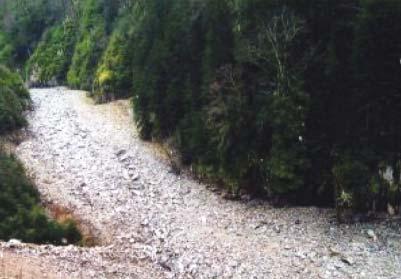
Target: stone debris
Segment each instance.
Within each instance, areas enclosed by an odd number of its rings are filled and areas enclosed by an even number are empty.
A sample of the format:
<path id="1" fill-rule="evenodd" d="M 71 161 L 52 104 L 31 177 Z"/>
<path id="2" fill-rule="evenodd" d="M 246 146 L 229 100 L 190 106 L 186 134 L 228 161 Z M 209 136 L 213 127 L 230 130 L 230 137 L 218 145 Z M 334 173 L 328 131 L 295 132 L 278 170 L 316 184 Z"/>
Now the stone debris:
<path id="1" fill-rule="evenodd" d="M 140 140 L 130 113 L 129 101 L 121 101 L 95 106 L 85 99 L 85 93 L 59 88 L 31 90 L 35 109 L 29 116 L 29 137 L 17 148 L 17 154 L 33 177 L 45 203 L 57 204 L 69 209 L 81 220 L 94 228 L 95 237 L 100 240 L 99 245 L 93 248 L 68 246 L 64 247 L 19 245 L 10 247 L 9 243 L 0 243 L 0 251 L 7 249 L 24 256 L 40 258 L 58 268 L 60 272 L 73 278 L 240 278 L 401 278 L 400 224 L 381 222 L 373 224 L 333 225 L 334 210 L 302 207 L 298 208 L 273 208 L 268 203 L 247 197 L 222 195 L 219 189 L 207 187 L 184 174 L 178 176 L 170 171 L 170 167 L 152 144 Z M 380 234 L 380 239 L 372 240 L 377 235 L 373 232 Z M 367 237 L 360 232 L 367 232 Z"/>

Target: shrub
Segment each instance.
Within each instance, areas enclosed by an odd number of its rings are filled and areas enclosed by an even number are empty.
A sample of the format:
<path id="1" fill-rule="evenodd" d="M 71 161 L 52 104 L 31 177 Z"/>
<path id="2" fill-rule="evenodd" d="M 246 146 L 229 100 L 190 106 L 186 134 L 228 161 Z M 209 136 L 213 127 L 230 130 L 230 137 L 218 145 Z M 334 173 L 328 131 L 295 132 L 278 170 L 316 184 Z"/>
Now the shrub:
<path id="1" fill-rule="evenodd" d="M 24 169 L 20 163 L 13 157 L 0 153 L 0 239 L 5 240 L 12 238 L 20 239 L 26 242 L 41 243 L 63 244 L 63 237 L 70 243 L 78 243 L 81 237 L 73 222 L 70 221 L 63 224 L 59 224 L 53 221 L 49 220 L 42 208 L 39 205 L 40 201 L 38 192 L 33 187 L 29 180 L 24 173 Z"/>
<path id="2" fill-rule="evenodd" d="M 25 119 L 23 115 L 23 111 L 28 108 L 30 103 L 30 99 L 29 94 L 25 87 L 21 79 L 17 73 L 13 73 L 3 66 L 0 66 L 0 135 L 11 130 L 22 127 L 26 123 Z"/>
<path id="3" fill-rule="evenodd" d="M 87 90 L 92 90 L 92 85 L 95 78 L 96 69 L 100 58 L 107 44 L 108 36 L 106 28 L 107 26 L 104 16 L 104 7 L 102 1 L 88 0 L 81 3 L 83 11 L 80 20 L 80 25 L 78 29 L 78 38 L 75 47 L 71 65 L 67 75 L 67 81 L 69 86 L 76 88 Z"/>
<path id="4" fill-rule="evenodd" d="M 135 44 L 135 29 L 137 25 L 132 19 L 132 15 L 129 10 L 122 15 L 115 29 L 112 34 L 107 47 L 101 58 L 97 69 L 93 87 L 93 94 L 98 98 L 107 100 L 113 97 L 126 97 L 131 94 L 133 79 L 132 58 L 133 60 L 133 44 Z"/>
<path id="5" fill-rule="evenodd" d="M 66 18 L 63 23 L 52 28 L 45 33 L 41 41 L 33 54 L 28 61 L 27 66 L 27 70 L 30 75 L 30 81 L 32 84 L 45 85 L 51 82 L 57 82 L 58 84 L 62 84 L 66 82 L 68 67 L 70 66 L 74 47 L 76 28 L 71 18 Z"/>

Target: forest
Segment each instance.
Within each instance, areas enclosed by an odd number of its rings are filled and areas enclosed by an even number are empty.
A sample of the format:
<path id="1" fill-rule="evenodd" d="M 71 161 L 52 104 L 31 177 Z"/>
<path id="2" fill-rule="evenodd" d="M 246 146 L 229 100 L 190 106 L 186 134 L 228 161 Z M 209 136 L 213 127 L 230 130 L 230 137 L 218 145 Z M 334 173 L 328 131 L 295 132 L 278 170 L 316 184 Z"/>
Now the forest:
<path id="1" fill-rule="evenodd" d="M 255 197 L 268 199 L 278 205 L 286 204 L 336 206 L 339 220 L 347 221 L 350 213 L 374 213 L 378 211 L 399 211 L 401 199 L 401 121 L 399 115 L 401 108 L 400 60 L 401 56 L 401 1 L 395 0 L 171 0 L 1 0 L 0 5 L 0 52 L 1 74 L 6 72 L 13 84 L 16 78 L 5 67 L 16 70 L 31 87 L 63 85 L 87 91 L 98 103 L 123 98 L 132 98 L 135 119 L 143 139 L 166 143 L 179 152 L 179 163 L 191 169 L 196 177 L 226 187 L 234 196 L 246 191 Z M 25 91 L 2 88 L 0 99 L 0 132 L 21 126 L 25 121 L 19 116 L 28 98 Z"/>

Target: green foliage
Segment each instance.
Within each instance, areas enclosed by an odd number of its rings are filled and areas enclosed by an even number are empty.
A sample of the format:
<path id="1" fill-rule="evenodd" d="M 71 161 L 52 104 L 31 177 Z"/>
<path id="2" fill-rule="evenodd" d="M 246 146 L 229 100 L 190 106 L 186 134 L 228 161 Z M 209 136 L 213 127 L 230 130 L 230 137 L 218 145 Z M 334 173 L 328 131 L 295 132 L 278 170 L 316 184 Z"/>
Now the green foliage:
<path id="1" fill-rule="evenodd" d="M 68 84 L 73 87 L 88 90 L 92 90 L 92 86 L 95 79 L 96 71 L 98 64 L 103 52 L 107 46 L 110 30 L 115 17 L 116 16 L 119 2 L 107 0 L 85 0 L 80 3 L 80 9 L 82 9 L 82 13 L 79 18 L 78 38 L 76 43 L 71 65 L 68 72 L 67 77 Z"/>
<path id="2" fill-rule="evenodd" d="M 361 160 L 350 155 L 342 155 L 337 163 L 333 167 L 333 176 L 334 178 L 337 196 L 336 198 L 338 203 L 342 206 L 346 206 L 351 207 L 352 205 L 356 206 L 359 201 L 363 201 L 365 199 L 360 199 L 360 195 L 363 195 L 366 199 L 366 194 L 369 190 L 369 178 L 366 174 L 370 173 L 367 165 Z M 365 192 L 365 195 L 362 193 Z"/>
<path id="3" fill-rule="evenodd" d="M 31 82 L 42 85 L 46 85 L 51 81 L 56 81 L 59 85 L 66 81 L 67 72 L 71 62 L 75 39 L 76 28 L 71 18 L 67 18 L 63 23 L 54 27 L 47 31 L 33 54 L 29 59 L 27 66 L 27 70 L 30 76 Z"/>
<path id="4" fill-rule="evenodd" d="M 372 182 L 378 173 L 378 162 L 400 159 L 400 122 L 393 112 L 399 111 L 399 87 L 394 75 L 399 62 L 396 58 L 399 42 L 388 34 L 400 34 L 399 26 L 390 22 L 401 22 L 396 14 L 399 9 L 397 1 L 388 1 L 384 4 L 377 1 L 336 1 L 323 0 L 312 3 L 305 1 L 205 1 L 201 3 L 182 1 L 171 2 L 154 0 L 144 5 L 145 12 L 137 31 L 141 36 L 136 42 L 133 66 L 136 117 L 144 138 L 173 138 L 181 151 L 184 162 L 190 164 L 203 175 L 221 179 L 234 190 L 245 187 L 273 196 L 291 196 L 301 202 L 333 202 L 335 175 L 349 181 L 348 172 L 339 173 L 342 165 L 333 154 L 334 150 L 342 150 L 341 155 L 351 146 L 355 148 L 359 163 L 369 165 L 360 175 Z M 353 197 L 352 205 L 366 210 L 376 196 L 371 191 L 382 192 L 382 183 L 362 183 L 364 186 L 344 186 L 343 197 Z M 371 37 L 383 26 L 392 31 L 382 33 L 381 43 Z M 369 122 L 370 133 L 366 133 L 364 120 Z M 381 69 L 379 83 L 375 73 L 377 68 Z M 357 200 L 362 197 L 369 199 L 366 204 Z M 384 88 L 388 88 L 385 95 L 377 93 Z M 384 102 L 376 108 L 375 99 Z M 377 148 L 378 144 L 384 145 L 382 151 Z M 350 181 L 343 185 L 353 185 Z"/>
<path id="5" fill-rule="evenodd" d="M 392 0 L 382 2 L 369 0 L 370 1 L 361 1 L 361 12 L 356 19 L 355 28 L 355 42 L 353 49 L 354 74 L 356 78 L 356 86 L 357 90 L 354 94 L 354 102 L 356 106 L 353 134 L 360 139 L 364 146 L 376 151 L 381 160 L 385 159 L 389 164 L 394 160 L 400 160 L 401 140 L 401 134 L 399 116 L 399 112 L 401 108 L 401 87 L 399 80 L 401 38 L 393 34 L 401 34 L 401 26 L 397 23 L 401 23 L 401 2 Z"/>
<path id="6" fill-rule="evenodd" d="M 304 143 L 305 133 L 304 129 L 306 116 L 308 109 L 308 97 L 302 86 L 302 77 L 299 72 L 300 60 L 296 55 L 305 55 L 294 51 L 304 27 L 299 19 L 285 8 L 274 12 L 269 22 L 261 24 L 258 36 L 255 42 L 250 38 L 250 51 L 247 58 L 243 58 L 246 62 L 255 66 L 264 74 L 272 76 L 271 85 L 263 89 L 265 108 L 259 108 L 262 112 L 256 120 L 263 125 L 267 125 L 270 132 L 271 149 L 267 157 L 262 157 L 265 161 L 266 175 L 268 182 L 266 186 L 268 191 L 274 194 L 280 194 L 298 190 L 303 186 L 305 170 L 307 166 L 306 147 Z M 254 94 L 258 94 L 257 90 Z"/>
<path id="7" fill-rule="evenodd" d="M 190 25 L 188 14 L 190 9 L 187 1 L 156 1 L 144 4 L 147 15 L 142 21 L 138 31 L 142 35 L 137 41 L 137 47 L 134 57 L 134 79 L 135 103 L 138 123 L 141 128 L 143 137 L 162 137 L 172 135 L 177 122 L 184 112 L 183 102 L 189 73 L 185 62 L 188 56 L 188 29 Z"/>
<path id="8" fill-rule="evenodd" d="M 94 78 L 95 71 L 98 60 L 105 46 L 105 22 L 102 13 L 102 8 L 99 1 L 93 0 L 89 1 L 83 1 L 83 11 L 79 29 L 79 37 L 76 44 L 71 66 L 68 72 L 67 79 L 69 85 L 75 88 L 87 89 L 91 89 L 92 82 Z"/>
<path id="9" fill-rule="evenodd" d="M 99 98 L 109 99 L 113 96 L 124 97 L 129 96 L 132 85 L 133 69 L 132 65 L 133 53 L 133 46 L 135 43 L 134 39 L 136 34 L 136 29 L 137 23 L 133 22 L 133 18 L 131 12 L 126 12 L 119 20 L 118 24 L 112 34 L 107 47 L 103 54 L 96 71 L 96 74 L 93 86 L 94 90 L 94 95 Z"/>
<path id="10" fill-rule="evenodd" d="M 12 63 L 11 62 L 12 55 L 13 49 L 13 47 L 10 42 L 6 34 L 0 31 L 0 64 L 4 65 Z"/>
<path id="11" fill-rule="evenodd" d="M 10 66 L 15 66 L 22 67 L 26 61 L 33 52 L 44 31 L 58 20 L 65 15 L 66 10 L 65 6 L 67 2 L 63 0 L 4 0 L 0 8 L 0 13 L 2 20 L 0 27 L 0 51 L 2 58 L 1 63 L 6 63 Z"/>
<path id="12" fill-rule="evenodd" d="M 246 28 L 240 29 L 234 34 L 233 12 L 228 1 L 207 1 L 201 5 L 187 5 L 179 2 L 162 4 L 155 1 L 154 5 L 148 5 L 148 21 L 144 26 L 146 51 L 137 53 L 138 63 L 134 61 L 134 66 L 140 66 L 135 71 L 134 79 L 135 99 L 137 118 L 144 137 L 166 138 L 173 135 L 183 154 L 184 161 L 194 164 L 208 176 L 222 178 L 234 190 L 257 183 L 270 192 L 283 193 L 300 188 L 303 184 L 303 169 L 306 164 L 304 144 L 300 140 L 304 134 L 303 130 L 307 105 L 307 98 L 303 91 L 296 69 L 292 64 L 291 49 L 295 43 L 295 33 L 288 42 L 284 40 L 284 29 L 295 28 L 296 34 L 300 30 L 296 22 L 290 22 L 291 26 L 276 26 L 279 30 L 273 30 L 275 38 L 269 38 L 267 22 L 259 31 L 259 41 L 247 37 L 248 33 Z M 245 69 L 253 67 L 255 83 L 253 88 L 248 88 L 246 84 L 249 78 Z M 266 74 L 276 76 L 273 86 L 265 87 Z M 279 48 L 279 56 L 271 51 L 275 47 Z M 236 47 L 234 40 L 235 34 L 240 42 Z M 278 39 L 278 45 L 272 45 L 272 39 Z M 241 56 L 246 49 L 252 51 Z M 141 79 L 141 72 L 147 74 Z M 192 13 L 188 18 L 182 16 Z M 237 58 L 234 52 L 239 53 Z"/>
<path id="13" fill-rule="evenodd" d="M 385 208 L 387 203 L 398 206 L 401 202 L 399 176 L 401 171 L 399 167 L 401 159 L 401 134 L 398 113 L 401 107 L 400 88 L 397 74 L 400 66 L 399 55 L 401 39 L 393 34 L 401 34 L 401 29 L 399 23 L 401 23 L 401 3 L 397 1 L 360 1 L 360 12 L 354 16 L 353 25 L 353 35 L 354 41 L 350 48 L 349 56 L 346 62 L 349 69 L 345 68 L 352 80 L 347 83 L 353 85 L 343 89 L 347 95 L 341 98 L 343 100 L 341 112 L 347 117 L 344 121 L 343 132 L 337 143 L 339 150 L 347 150 L 351 145 L 358 159 L 352 160 L 367 166 L 363 171 L 357 172 L 360 176 L 358 183 L 353 182 L 349 185 L 350 191 L 353 195 L 353 209 L 358 210 L 373 210 L 377 208 Z M 392 182 L 389 186 L 379 174 L 383 164 L 392 170 Z M 344 71 L 344 67 L 336 69 L 336 71 Z M 338 68 L 342 61 L 337 58 Z"/>
<path id="14" fill-rule="evenodd" d="M 0 66 L 0 135 L 11 130 L 22 127 L 26 123 L 25 119 L 23 115 L 23 111 L 28 108 L 30 103 L 30 99 L 29 94 L 24 85 L 19 75 L 10 71 L 4 66 Z"/>
<path id="15" fill-rule="evenodd" d="M 61 224 L 49 220 L 44 211 L 39 207 L 39 196 L 25 175 L 22 165 L 14 158 L 0 153 L 0 239 L 5 240 L 12 238 L 20 239 L 26 242 L 39 243 L 63 244 L 63 237 L 70 243 L 77 243 L 81 238 L 80 234 L 77 230 L 75 225 L 71 221 Z"/>

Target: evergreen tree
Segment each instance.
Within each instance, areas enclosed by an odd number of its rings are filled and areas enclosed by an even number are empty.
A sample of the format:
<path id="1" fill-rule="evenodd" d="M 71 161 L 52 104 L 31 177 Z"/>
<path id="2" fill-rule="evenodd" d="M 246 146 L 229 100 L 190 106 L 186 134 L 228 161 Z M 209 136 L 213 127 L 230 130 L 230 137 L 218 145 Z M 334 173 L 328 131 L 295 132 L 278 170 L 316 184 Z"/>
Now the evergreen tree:
<path id="1" fill-rule="evenodd" d="M 94 0 L 86 0 L 81 3 L 82 14 L 80 19 L 79 34 L 74 53 L 71 66 L 68 72 L 67 77 L 68 84 L 73 87 L 82 89 L 91 90 L 98 61 L 107 43 L 106 24 L 104 16 L 104 8 L 102 1 Z"/>

